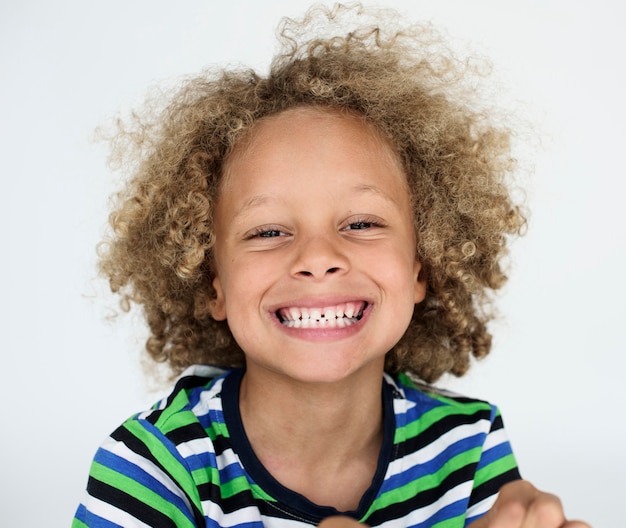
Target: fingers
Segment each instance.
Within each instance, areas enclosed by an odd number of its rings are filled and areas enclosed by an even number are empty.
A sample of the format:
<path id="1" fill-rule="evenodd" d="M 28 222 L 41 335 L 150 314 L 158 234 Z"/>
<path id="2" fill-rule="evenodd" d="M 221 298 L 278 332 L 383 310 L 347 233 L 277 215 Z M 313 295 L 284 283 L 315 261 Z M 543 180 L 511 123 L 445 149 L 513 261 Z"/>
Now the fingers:
<path id="1" fill-rule="evenodd" d="M 344 516 L 333 516 L 325 519 L 317 526 L 320 528 L 367 528 L 366 526 L 351 518 Z"/>
<path id="2" fill-rule="evenodd" d="M 533 527 L 560 528 L 565 521 L 559 499 L 554 496 L 539 492 L 536 488 L 526 481 L 517 481 L 501 487 L 498 498 L 492 508 L 485 517 L 482 526 L 490 528 L 520 528 Z"/>
<path id="3" fill-rule="evenodd" d="M 501 489 L 498 497 L 492 509 L 481 519 L 472 525 L 472 528 L 590 528 L 589 524 L 579 521 L 567 521 L 560 500 L 554 495 L 542 492 L 526 481 L 517 481 L 506 485 Z"/>

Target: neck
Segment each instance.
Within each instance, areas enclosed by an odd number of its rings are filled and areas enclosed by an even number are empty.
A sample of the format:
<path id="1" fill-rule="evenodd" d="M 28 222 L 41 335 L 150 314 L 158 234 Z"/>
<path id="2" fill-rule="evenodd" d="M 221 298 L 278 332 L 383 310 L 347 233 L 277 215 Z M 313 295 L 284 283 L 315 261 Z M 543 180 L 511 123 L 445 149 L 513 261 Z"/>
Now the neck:
<path id="1" fill-rule="evenodd" d="M 382 366 L 375 365 L 338 382 L 326 383 L 297 382 L 278 374 L 249 365 L 242 381 L 240 396 L 240 405 L 243 423 L 246 429 L 266 429 L 270 435 L 273 430 L 279 439 L 282 433 L 288 433 L 290 445 L 296 442 L 310 443 L 313 434 L 316 444 L 322 442 L 337 446 L 343 442 L 337 442 L 338 437 L 345 439 L 350 432 L 356 438 L 370 437 L 373 430 L 378 432 L 382 423 Z"/>
<path id="2" fill-rule="evenodd" d="M 382 377 L 383 367 L 381 362 L 336 383 L 299 383 L 274 373 L 260 370 L 249 364 L 242 382 L 240 396 L 241 417 L 251 446 L 264 467 L 283 485 L 306 496 L 314 502 L 347 510 L 355 508 L 362 495 L 369 486 L 376 469 L 383 438 Z M 346 478 L 347 489 L 353 488 L 349 495 L 343 496 L 337 492 L 337 487 Z M 320 485 L 317 490 L 312 483 Z M 331 495 L 323 489 L 332 490 Z"/>

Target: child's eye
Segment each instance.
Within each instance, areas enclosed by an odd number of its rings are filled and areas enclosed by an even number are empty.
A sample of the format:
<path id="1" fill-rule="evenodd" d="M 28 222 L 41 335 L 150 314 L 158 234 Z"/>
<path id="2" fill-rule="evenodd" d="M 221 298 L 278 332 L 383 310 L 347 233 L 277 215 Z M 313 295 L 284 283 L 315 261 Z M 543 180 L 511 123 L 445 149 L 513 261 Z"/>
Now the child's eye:
<path id="1" fill-rule="evenodd" d="M 283 232 L 279 228 L 272 226 L 262 226 L 255 229 L 248 233 L 245 237 L 246 240 L 249 240 L 257 238 L 273 238 L 278 237 L 287 236 L 287 233 Z"/>
<path id="2" fill-rule="evenodd" d="M 348 230 L 356 230 L 367 229 L 373 226 L 373 222 L 372 222 L 358 221 L 360 222 L 355 222 L 350 224 L 345 228 Z"/>
<path id="3" fill-rule="evenodd" d="M 343 229 L 344 231 L 359 230 L 366 230 L 379 227 L 384 227 L 384 224 L 380 221 L 375 219 L 365 218 L 348 223 Z"/>
<path id="4" fill-rule="evenodd" d="M 280 231 L 272 229 L 272 230 L 263 231 L 259 232 L 256 236 L 263 238 L 266 238 L 277 237 L 285 234 L 281 232 Z"/>

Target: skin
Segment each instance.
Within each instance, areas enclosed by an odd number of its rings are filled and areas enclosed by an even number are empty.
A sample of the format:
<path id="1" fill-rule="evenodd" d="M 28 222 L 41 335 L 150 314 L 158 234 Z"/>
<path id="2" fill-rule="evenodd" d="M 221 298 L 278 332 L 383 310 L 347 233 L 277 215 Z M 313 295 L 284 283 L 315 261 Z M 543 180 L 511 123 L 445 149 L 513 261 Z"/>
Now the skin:
<path id="1" fill-rule="evenodd" d="M 227 319 L 230 329 L 246 355 L 248 374 L 264 371 L 296 383 L 339 383 L 376 363 L 372 376 L 381 374 L 379 364 L 388 350 L 400 339 L 410 322 L 415 304 L 424 298 L 425 284 L 418 277 L 421 266 L 415 259 L 416 245 L 406 179 L 390 147 L 355 117 L 308 109 L 296 109 L 268 118 L 258 124 L 251 141 L 233 156 L 227 166 L 214 217 L 216 237 L 215 256 L 216 277 L 213 284 L 217 294 L 212 315 L 217 319 Z M 368 303 L 360 321 L 346 328 L 289 329 L 280 323 L 275 312 L 292 307 L 312 309 L 363 303 Z"/>
<path id="2" fill-rule="evenodd" d="M 415 304 L 424 298 L 425 286 L 416 257 L 416 244 L 406 179 L 393 150 L 374 130 L 355 117 L 327 111 L 297 108 L 259 122 L 252 136 L 229 160 L 218 199 L 214 220 L 216 236 L 213 318 L 226 319 L 234 336 L 246 355 L 246 370 L 240 393 L 241 416 L 251 445 L 264 466 L 280 483 L 319 504 L 331 505 L 342 511 L 354 510 L 373 478 L 382 441 L 382 405 L 380 397 L 385 354 L 401 338 L 411 319 Z M 278 313 L 322 310 L 329 307 L 337 311 L 357 307 L 363 316 L 346 323 L 293 329 L 281 323 Z"/>
<path id="3" fill-rule="evenodd" d="M 415 304 L 424 300 L 426 286 L 416 256 L 416 244 L 406 179 L 393 149 L 376 131 L 355 116 L 300 107 L 259 121 L 249 138 L 236 149 L 226 165 L 214 217 L 216 238 L 213 318 L 227 321 L 233 335 L 246 354 L 246 369 L 240 393 L 240 411 L 248 439 L 261 463 L 280 483 L 319 504 L 334 506 L 339 511 L 354 510 L 372 481 L 382 441 L 382 407 L 380 395 L 385 353 L 400 339 L 409 324 Z M 472 528 L 585 528 L 588 524 L 566 521 L 557 497 L 540 492 L 524 481 L 504 486 L 491 512 L 472 524 Z M 323 528 L 349 527 L 360 524 L 343 516 L 322 521 Z M 305 325 L 299 319 L 310 317 Z"/>

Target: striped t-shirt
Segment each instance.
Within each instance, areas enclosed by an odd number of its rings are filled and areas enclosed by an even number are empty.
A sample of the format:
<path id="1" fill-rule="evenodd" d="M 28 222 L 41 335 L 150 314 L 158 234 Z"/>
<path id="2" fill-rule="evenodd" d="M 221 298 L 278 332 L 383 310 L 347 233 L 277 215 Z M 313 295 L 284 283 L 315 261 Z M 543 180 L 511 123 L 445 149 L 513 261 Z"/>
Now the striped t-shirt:
<path id="1" fill-rule="evenodd" d="M 86 496 L 76 513 L 72 528 L 153 527 L 172 527 L 301 528 L 319 523 L 322 518 L 339 513 L 333 508 L 314 504 L 301 495 L 284 487 L 264 469 L 248 443 L 239 414 L 239 388 L 243 372 L 235 370 L 218 375 L 209 367 L 196 366 L 189 369 L 179 380 L 172 394 L 148 411 L 130 418 L 108 438 L 97 452 L 91 467 Z M 373 527 L 461 528 L 482 515 L 491 507 L 501 486 L 520 477 L 498 410 L 490 404 L 417 385 L 404 375 L 393 378 L 386 374 L 383 386 L 384 427 L 383 442 L 376 473 L 357 510 L 347 514 Z"/>

